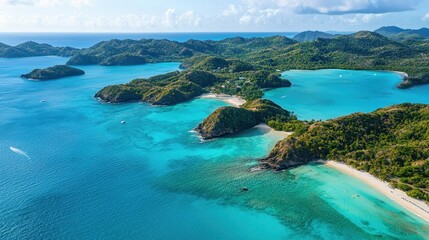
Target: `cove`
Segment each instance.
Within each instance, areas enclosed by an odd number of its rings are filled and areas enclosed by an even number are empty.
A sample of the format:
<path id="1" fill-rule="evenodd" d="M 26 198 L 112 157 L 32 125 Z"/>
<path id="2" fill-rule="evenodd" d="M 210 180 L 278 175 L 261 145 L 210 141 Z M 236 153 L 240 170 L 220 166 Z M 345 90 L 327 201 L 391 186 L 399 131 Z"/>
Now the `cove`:
<path id="1" fill-rule="evenodd" d="M 293 84 L 291 88 L 274 89 L 265 92 L 264 97 L 275 102 L 284 108 L 295 112 L 299 119 L 308 120 L 325 120 L 342 116 L 357 112 L 370 112 L 383 107 L 401 103 L 429 103 L 429 86 L 425 85 L 407 89 L 399 89 L 395 86 L 402 81 L 401 76 L 397 73 L 381 71 L 366 71 L 346 70 L 329 69 L 325 70 L 297 70 L 287 71 L 282 74 L 282 77 L 290 80 Z"/>

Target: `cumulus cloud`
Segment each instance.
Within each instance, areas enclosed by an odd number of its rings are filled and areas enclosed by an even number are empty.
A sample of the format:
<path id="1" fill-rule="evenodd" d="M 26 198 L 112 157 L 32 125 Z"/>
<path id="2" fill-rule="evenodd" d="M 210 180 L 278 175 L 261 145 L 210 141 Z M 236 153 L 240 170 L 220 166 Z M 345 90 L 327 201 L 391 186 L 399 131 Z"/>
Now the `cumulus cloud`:
<path id="1" fill-rule="evenodd" d="M 4 14 L 0 15 L 0 27 L 5 26 L 24 26 L 28 29 L 38 28 L 49 29 L 56 29 L 60 28 L 64 31 L 81 31 L 97 29 L 102 30 L 118 30 L 122 31 L 137 30 L 145 30 L 158 31 L 163 29 L 167 30 L 172 28 L 181 27 L 187 28 L 192 27 L 198 27 L 202 23 L 203 19 L 200 15 L 191 10 L 181 13 L 176 11 L 176 9 L 171 8 L 165 10 L 164 14 L 127 14 L 112 16 L 101 16 L 84 14 L 77 12 L 69 14 L 50 14 L 52 15 L 39 14 L 23 15 L 17 16 L 13 14 Z"/>
<path id="2" fill-rule="evenodd" d="M 414 9 L 423 0 L 307 0 L 303 1 L 291 0 L 244 0 L 242 1 L 251 7 L 266 8 L 274 8 L 278 7 L 289 10 L 294 13 L 301 14 L 325 14 L 329 15 L 352 14 L 360 13 L 365 14 L 371 14 L 406 11 Z"/>
<path id="3" fill-rule="evenodd" d="M 10 5 L 14 6 L 19 5 L 32 5 L 34 4 L 34 0 L 0 0 L 0 4 L 3 5 Z"/>
<path id="4" fill-rule="evenodd" d="M 202 18 L 193 11 L 192 10 L 188 10 L 190 11 L 187 11 L 178 17 L 176 23 L 178 25 L 193 26 L 198 27 L 202 21 Z"/>
<path id="5" fill-rule="evenodd" d="M 93 3 L 93 1 L 91 0 L 70 0 L 70 4 L 76 7 L 80 7 L 88 5 L 92 5 Z"/>
<path id="6" fill-rule="evenodd" d="M 240 24 L 245 25 L 249 24 L 251 22 L 252 18 L 250 15 L 244 15 L 240 17 L 239 22 Z"/>
<path id="7" fill-rule="evenodd" d="M 237 5 L 231 4 L 224 10 L 223 11 L 222 15 L 225 16 L 231 16 L 239 14 L 240 10 L 235 6 Z"/>
<path id="8" fill-rule="evenodd" d="M 425 21 L 429 20 L 429 13 L 427 13 L 427 14 L 423 16 L 422 20 Z"/>
<path id="9" fill-rule="evenodd" d="M 45 7 L 59 5 L 70 5 L 74 7 L 79 7 L 87 5 L 92 5 L 93 0 L 0 0 L 0 5 L 7 6 L 14 6 L 25 5 L 36 6 Z"/>
<path id="10" fill-rule="evenodd" d="M 171 8 L 170 8 L 166 10 L 164 14 L 164 20 L 162 21 L 165 26 L 169 27 L 173 27 L 175 26 L 176 10 L 177 9 Z"/>

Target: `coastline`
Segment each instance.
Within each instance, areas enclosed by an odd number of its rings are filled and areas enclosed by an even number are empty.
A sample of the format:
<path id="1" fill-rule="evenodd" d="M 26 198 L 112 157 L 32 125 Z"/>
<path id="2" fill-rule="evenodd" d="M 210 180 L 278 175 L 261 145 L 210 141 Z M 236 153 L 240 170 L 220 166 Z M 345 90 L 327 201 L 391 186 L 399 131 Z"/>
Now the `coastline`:
<path id="1" fill-rule="evenodd" d="M 402 80 L 406 80 L 409 76 L 406 72 L 396 71 L 392 71 L 395 73 L 399 75 L 404 79 Z"/>
<path id="2" fill-rule="evenodd" d="M 324 165 L 342 172 L 354 177 L 362 181 L 391 199 L 414 214 L 423 219 L 427 222 L 429 222 L 429 206 L 425 202 L 409 197 L 404 191 L 397 189 L 391 188 L 388 183 L 381 180 L 377 178 L 366 172 L 360 171 L 353 168 L 343 163 L 341 163 L 331 160 L 326 161 L 322 160 L 316 161 L 324 164 Z"/>
<path id="3" fill-rule="evenodd" d="M 247 101 L 240 97 L 235 95 L 219 94 L 210 93 L 206 93 L 198 97 L 198 98 L 207 99 L 215 99 L 223 101 L 235 107 L 239 107 L 245 103 Z M 268 134 L 272 136 L 278 137 L 282 139 L 284 139 L 294 133 L 292 132 L 277 131 L 266 124 L 265 123 L 261 123 L 257 125 L 252 128 L 257 128 L 261 129 Z"/>
<path id="4" fill-rule="evenodd" d="M 278 131 L 272 128 L 266 124 L 262 123 L 257 125 L 253 128 L 258 128 L 263 130 L 267 132 L 265 133 L 272 135 L 270 136 L 275 136 L 280 138 L 283 139 L 294 133 L 292 132 L 290 132 Z"/>
<path id="5" fill-rule="evenodd" d="M 246 102 L 245 100 L 240 97 L 235 95 L 220 94 L 206 93 L 208 94 L 203 94 L 197 98 L 206 98 L 217 99 L 225 102 L 232 105 L 233 106 L 238 107 Z"/>

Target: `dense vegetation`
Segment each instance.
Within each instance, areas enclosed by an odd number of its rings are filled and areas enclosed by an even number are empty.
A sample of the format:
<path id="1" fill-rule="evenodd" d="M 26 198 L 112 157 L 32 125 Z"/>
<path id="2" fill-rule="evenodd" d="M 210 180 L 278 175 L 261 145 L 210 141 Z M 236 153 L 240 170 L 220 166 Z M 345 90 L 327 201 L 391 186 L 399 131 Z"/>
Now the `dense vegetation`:
<path id="1" fill-rule="evenodd" d="M 319 38 L 328 38 L 328 39 L 336 37 L 336 35 L 331 34 L 319 31 L 304 31 L 294 36 L 293 39 L 299 42 L 305 42 L 317 40 Z"/>
<path id="2" fill-rule="evenodd" d="M 330 159 L 347 163 L 357 169 L 366 171 L 386 181 L 391 181 L 391 185 L 407 192 L 409 196 L 429 201 L 429 105 L 417 104 L 402 104 L 374 111 L 368 114 L 358 113 L 331 120 L 312 123 L 295 121 L 285 123 L 283 127 L 277 121 L 277 128 L 285 128 L 296 127 L 301 129 L 290 137 L 278 143 L 268 157 L 262 161 L 266 167 L 282 169 L 303 164 L 318 159 Z"/>
<path id="3" fill-rule="evenodd" d="M 216 41 L 206 40 L 208 41 L 189 40 L 185 42 L 149 39 L 135 40 L 116 40 L 104 41 L 86 49 L 56 48 L 46 44 L 40 44 L 29 42 L 13 47 L 0 43 L 0 57 L 17 57 L 51 55 L 72 56 L 67 65 L 86 65 L 90 64 L 113 65 L 130 65 L 156 62 L 175 61 L 183 61 L 183 67 L 188 67 L 208 56 L 215 56 L 221 59 L 240 59 L 242 65 L 232 71 L 239 72 L 243 70 L 249 71 L 252 65 L 257 66 L 257 70 L 267 70 L 271 72 L 278 70 L 301 69 L 320 69 L 327 68 L 400 71 L 408 73 L 410 77 L 398 87 L 405 88 L 428 83 L 429 63 L 429 29 L 408 30 L 392 27 L 385 27 L 376 31 L 382 34 L 364 31 L 349 35 L 333 36 L 320 32 L 305 32 L 295 37 L 303 43 L 281 36 L 277 36 L 262 38 L 245 38 L 237 37 Z M 247 87 L 244 91 L 249 92 L 255 99 L 262 94 L 253 87 Z M 222 85 L 216 86 L 217 92 L 234 91 L 231 85 L 224 91 Z M 398 34 L 413 36 L 417 34 L 419 38 L 409 37 L 402 39 L 395 38 Z M 211 71 L 215 70 L 209 65 L 201 65 L 200 70 Z M 219 65 L 221 69 L 232 70 L 226 66 Z"/>
<path id="4" fill-rule="evenodd" d="M 394 26 L 390 26 L 386 27 L 382 27 L 374 31 L 374 32 L 378 33 L 382 35 L 398 41 L 417 40 L 429 40 L 429 29 L 427 28 L 415 29 L 404 29 Z"/>
<path id="5" fill-rule="evenodd" d="M 345 35 L 330 39 L 320 38 L 312 42 L 307 42 L 293 45 L 280 51 L 271 51 L 258 52 L 243 58 L 245 60 L 271 66 L 280 69 L 320 69 L 327 68 L 348 69 L 371 70 L 387 70 L 407 72 L 409 75 L 408 81 L 399 87 L 405 88 L 415 85 L 428 83 L 428 81 L 422 77 L 429 72 L 429 58 L 427 55 L 429 52 L 428 44 L 422 41 L 396 42 L 376 33 L 370 32 L 360 32 L 350 35 Z"/>
<path id="6" fill-rule="evenodd" d="M 181 61 L 193 56 L 210 55 L 232 57 L 251 53 L 261 49 L 285 47 L 297 43 L 293 40 L 278 36 L 263 38 L 253 38 L 247 39 L 238 37 L 219 41 L 213 41 L 209 40 L 205 41 L 193 40 L 189 40 L 185 42 L 179 42 L 167 40 L 144 39 L 140 40 L 113 40 L 101 42 L 87 49 L 82 49 L 71 58 L 67 64 L 74 65 L 103 64 L 111 62 L 115 65 L 128 65 L 154 62 Z"/>
<path id="7" fill-rule="evenodd" d="M 55 66 L 43 69 L 36 69 L 32 71 L 29 73 L 21 75 L 21 77 L 30 79 L 43 80 L 51 80 L 56 79 L 73 76 L 77 76 L 85 74 L 85 72 L 79 69 L 75 68 L 65 65 L 57 65 Z"/>
<path id="8" fill-rule="evenodd" d="M 219 137 L 236 133 L 253 127 L 260 123 L 253 112 L 243 108 L 229 107 L 222 107 L 216 110 L 199 124 L 195 129 L 204 139 L 209 139 Z"/>
<path id="9" fill-rule="evenodd" d="M 269 100 L 261 99 L 257 99 L 252 101 L 248 101 L 239 108 L 235 107 L 222 107 L 216 110 L 194 129 L 204 138 L 208 139 L 222 136 L 237 133 L 255 126 L 256 125 L 262 123 L 268 123 L 268 121 L 278 121 L 287 122 L 291 120 L 296 120 L 296 117 L 290 112 L 281 108 L 281 107 Z"/>
<path id="10" fill-rule="evenodd" d="M 409 78 L 400 87 L 404 88 L 419 84 L 424 84 L 429 81 L 425 77 L 429 70 L 429 46 L 427 41 L 421 41 L 411 40 L 398 42 L 376 33 L 363 31 L 355 34 L 338 36 L 332 38 L 328 35 L 323 35 L 319 33 L 313 33 L 307 39 L 318 38 L 313 41 L 300 43 L 285 37 L 252 38 L 248 39 L 238 37 L 226 39 L 221 41 L 202 41 L 192 40 L 182 43 L 165 40 L 113 40 L 100 43 L 90 48 L 79 51 L 77 55 L 69 60 L 69 64 L 102 64 L 111 63 L 124 65 L 148 62 L 173 61 L 183 61 L 182 66 L 186 68 L 193 66 L 201 70 L 210 71 L 219 70 L 220 73 L 248 71 L 253 67 L 250 65 L 259 66 L 255 69 L 269 71 L 295 69 L 319 69 L 328 68 L 401 71 L 409 73 Z M 236 70 L 231 68 L 232 63 L 222 63 L 221 59 L 238 59 L 242 60 Z M 211 61 L 195 66 L 200 61 L 208 56 L 214 57 Z M 309 33 L 305 33 L 302 39 L 306 40 Z M 218 87 L 217 91 L 224 91 Z M 255 91 L 251 88 L 246 91 Z M 228 90 L 233 90 L 229 86 Z M 255 92 L 255 97 L 259 94 Z"/>
<path id="11" fill-rule="evenodd" d="M 138 79 L 126 84 L 116 85 L 105 87 L 94 96 L 106 102 L 123 102 L 140 100 L 146 102 L 158 105 L 170 105 L 189 100 L 206 92 L 222 93 L 241 96 L 247 100 L 251 100 L 261 98 L 263 94 L 262 89 L 266 88 L 287 87 L 291 86 L 290 81 L 281 79 L 275 72 L 264 70 L 260 70 L 263 68 L 235 59 L 225 59 L 217 57 L 201 57 L 191 60 L 188 70 L 166 74 L 147 79 Z"/>

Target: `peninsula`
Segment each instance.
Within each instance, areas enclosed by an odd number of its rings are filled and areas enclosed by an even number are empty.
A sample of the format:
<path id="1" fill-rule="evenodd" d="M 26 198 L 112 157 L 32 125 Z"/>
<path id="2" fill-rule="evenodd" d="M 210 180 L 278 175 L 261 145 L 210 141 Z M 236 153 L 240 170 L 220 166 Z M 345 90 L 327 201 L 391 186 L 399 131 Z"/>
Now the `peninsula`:
<path id="1" fill-rule="evenodd" d="M 263 99 L 257 99 L 252 101 L 247 102 L 239 107 L 222 107 L 216 110 L 194 129 L 205 139 L 214 138 L 237 133 L 255 126 L 262 123 L 268 123 L 268 121 L 277 121 L 288 122 L 297 118 L 290 112 L 281 108 L 281 107 L 269 100 Z"/>
<path id="2" fill-rule="evenodd" d="M 365 171 L 385 181 L 390 181 L 391 186 L 406 191 L 409 196 L 429 202 L 429 173 L 428 169 L 429 163 L 429 133 L 428 129 L 429 121 L 429 106 L 424 104 L 402 104 L 380 109 L 369 114 L 358 113 L 332 120 L 315 122 L 303 122 L 299 121 L 284 123 L 280 123 L 273 121 L 269 122 L 270 126 L 280 130 L 296 131 L 293 135 L 277 143 L 267 158 L 261 160 L 262 167 L 278 170 L 299 166 L 318 159 L 333 160 L 345 163 L 359 170 Z"/>

